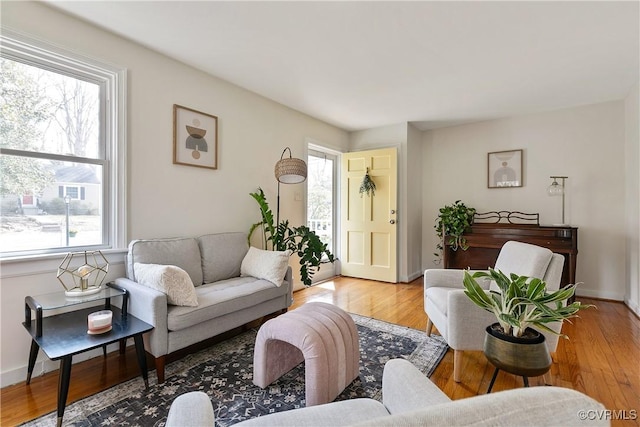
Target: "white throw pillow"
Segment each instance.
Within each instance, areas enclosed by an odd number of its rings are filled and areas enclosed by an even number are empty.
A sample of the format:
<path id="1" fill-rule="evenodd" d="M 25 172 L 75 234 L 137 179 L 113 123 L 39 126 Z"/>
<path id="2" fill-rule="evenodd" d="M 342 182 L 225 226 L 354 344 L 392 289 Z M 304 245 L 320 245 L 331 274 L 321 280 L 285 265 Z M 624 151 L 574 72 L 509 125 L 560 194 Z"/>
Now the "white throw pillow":
<path id="1" fill-rule="evenodd" d="M 197 297 L 194 286 L 190 277 L 186 271 L 174 265 L 167 265 L 134 263 L 134 269 L 135 277 L 138 283 L 159 291 L 167 295 L 167 300 L 168 304 L 183 306 L 198 306 Z"/>
<path id="2" fill-rule="evenodd" d="M 287 271 L 289 258 L 291 254 L 291 250 L 281 251 L 271 251 L 258 249 L 254 247 L 250 247 L 241 264 L 240 272 L 241 276 L 249 276 L 270 281 L 278 287 L 282 285 L 286 271 Z"/>

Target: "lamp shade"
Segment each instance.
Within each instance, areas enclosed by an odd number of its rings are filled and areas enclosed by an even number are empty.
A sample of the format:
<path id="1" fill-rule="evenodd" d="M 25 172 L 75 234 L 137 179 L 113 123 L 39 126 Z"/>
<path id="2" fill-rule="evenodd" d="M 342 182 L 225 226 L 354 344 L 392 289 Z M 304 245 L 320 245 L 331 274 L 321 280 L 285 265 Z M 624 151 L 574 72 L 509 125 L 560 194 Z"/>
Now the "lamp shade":
<path id="1" fill-rule="evenodd" d="M 553 181 L 549 187 L 547 188 L 547 192 L 549 196 L 563 196 L 565 193 L 565 180 L 569 177 L 565 176 L 549 176 Z M 558 179 L 560 179 L 561 183 L 558 182 Z"/>
<path id="2" fill-rule="evenodd" d="M 556 181 L 555 179 L 554 181 L 547 189 L 548 195 L 553 196 L 560 196 L 564 194 L 564 186 Z"/>
<path id="3" fill-rule="evenodd" d="M 288 146 L 283 152 L 280 160 L 276 163 L 274 171 L 275 172 L 275 176 L 278 182 L 288 184 L 295 184 L 303 182 L 307 176 L 307 165 L 305 161 L 297 158 L 291 158 L 291 154 L 289 158 L 282 158 L 282 157 L 288 148 L 290 153 Z"/>

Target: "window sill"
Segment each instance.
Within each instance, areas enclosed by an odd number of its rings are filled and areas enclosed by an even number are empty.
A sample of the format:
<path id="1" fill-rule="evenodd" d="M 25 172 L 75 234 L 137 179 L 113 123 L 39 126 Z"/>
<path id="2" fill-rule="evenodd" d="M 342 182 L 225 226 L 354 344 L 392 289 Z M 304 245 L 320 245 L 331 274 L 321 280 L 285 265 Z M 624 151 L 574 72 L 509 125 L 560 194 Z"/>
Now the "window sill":
<path id="1" fill-rule="evenodd" d="M 55 272 L 67 253 L 63 253 L 36 255 L 8 258 L 0 260 L 0 279 L 6 279 L 16 277 L 37 275 L 38 274 L 51 274 L 51 272 Z M 101 251 L 110 265 L 122 264 L 128 249 L 110 249 Z"/>

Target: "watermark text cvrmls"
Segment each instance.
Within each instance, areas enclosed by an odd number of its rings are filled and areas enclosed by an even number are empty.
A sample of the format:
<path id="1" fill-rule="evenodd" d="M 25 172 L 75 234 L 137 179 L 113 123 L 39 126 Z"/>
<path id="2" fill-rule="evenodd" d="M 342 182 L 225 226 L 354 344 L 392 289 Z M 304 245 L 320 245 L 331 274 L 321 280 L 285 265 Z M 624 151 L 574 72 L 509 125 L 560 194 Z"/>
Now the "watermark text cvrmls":
<path id="1" fill-rule="evenodd" d="M 638 420 L 638 411 L 634 409 L 630 410 L 614 410 L 604 409 L 602 410 L 582 410 L 578 411 L 578 416 L 580 420 Z"/>

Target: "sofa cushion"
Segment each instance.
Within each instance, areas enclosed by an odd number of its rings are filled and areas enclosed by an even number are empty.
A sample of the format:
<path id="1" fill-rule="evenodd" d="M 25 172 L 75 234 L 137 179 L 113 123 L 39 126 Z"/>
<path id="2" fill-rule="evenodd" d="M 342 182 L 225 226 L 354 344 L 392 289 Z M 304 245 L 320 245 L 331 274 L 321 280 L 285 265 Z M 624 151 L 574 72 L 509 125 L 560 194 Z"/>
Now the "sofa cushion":
<path id="1" fill-rule="evenodd" d="M 167 295 L 167 303 L 180 306 L 198 306 L 198 301 L 194 286 L 188 274 L 181 268 L 171 265 L 167 265 L 134 263 L 134 271 L 139 284 L 155 289 Z"/>
<path id="2" fill-rule="evenodd" d="M 291 252 L 290 250 L 282 251 L 272 251 L 259 249 L 254 247 L 250 247 L 246 255 L 242 261 L 240 271 L 240 276 L 251 276 L 260 279 L 268 280 L 277 286 L 281 286 L 288 267 L 288 263 Z"/>
<path id="3" fill-rule="evenodd" d="M 168 330 L 173 331 L 182 330 L 217 317 L 250 307 L 271 299 L 284 295 L 286 291 L 286 287 L 277 287 L 271 282 L 250 277 L 239 277 L 207 284 L 195 289 L 198 299 L 199 307 L 184 307 L 174 306 L 168 307 Z"/>
<path id="4" fill-rule="evenodd" d="M 553 252 L 549 249 L 526 243 L 515 241 L 508 241 L 503 246 L 496 261 L 494 269 L 499 270 L 503 273 L 508 276 L 513 273 L 522 276 L 533 277 L 543 279 L 550 263 L 553 257 Z M 499 291 L 499 287 L 492 281 L 490 286 L 490 290 Z"/>
<path id="5" fill-rule="evenodd" d="M 130 280 L 137 281 L 134 269 L 135 263 L 172 265 L 182 268 L 188 273 L 194 286 L 200 286 L 203 282 L 203 278 L 200 251 L 197 241 L 193 238 L 175 238 L 171 239 L 161 239 L 135 240 L 130 242 L 127 257 L 127 275 Z"/>
<path id="6" fill-rule="evenodd" d="M 229 233 L 222 233 L 204 235 L 197 238 L 200 250 L 203 275 L 203 279 L 204 283 L 210 283 L 231 278 L 240 276 L 240 269 L 241 263 L 249 248 L 246 234 L 241 232 L 233 232 Z"/>

